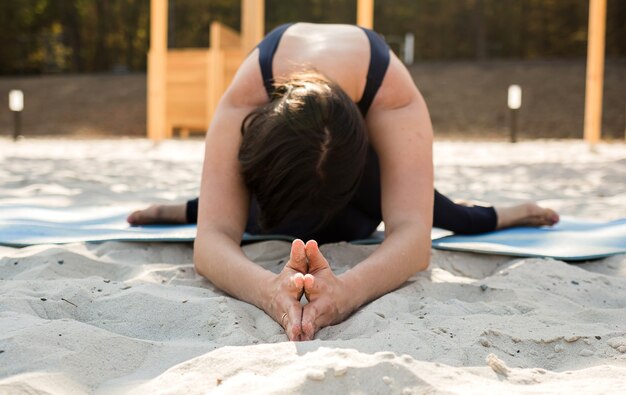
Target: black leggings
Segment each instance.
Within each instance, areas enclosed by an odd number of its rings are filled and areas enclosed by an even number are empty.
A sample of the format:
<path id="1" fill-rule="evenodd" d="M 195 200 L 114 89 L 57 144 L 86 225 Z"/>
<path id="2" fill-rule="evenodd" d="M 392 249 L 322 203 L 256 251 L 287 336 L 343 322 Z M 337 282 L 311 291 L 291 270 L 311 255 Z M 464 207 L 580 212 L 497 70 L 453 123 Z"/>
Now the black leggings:
<path id="1" fill-rule="evenodd" d="M 317 231 L 310 231 L 314 226 L 312 221 L 302 220 L 293 222 L 274 229 L 271 233 L 276 234 L 290 235 L 305 240 L 314 239 L 321 243 L 355 240 L 366 238 L 372 234 L 381 222 L 382 218 L 373 218 L 350 204 L 338 213 L 329 223 Z M 454 203 L 448 198 L 435 190 L 433 218 L 433 226 L 452 231 L 458 234 L 478 234 L 495 230 L 497 222 L 497 217 L 493 207 L 474 206 L 468 207 Z M 258 214 L 258 205 L 252 200 L 248 220 L 245 231 L 252 234 L 262 234 L 257 222 Z M 187 223 L 197 223 L 198 199 L 187 201 Z"/>
<path id="2" fill-rule="evenodd" d="M 252 198 L 245 232 L 252 234 L 259 234 L 266 233 L 287 235 L 306 240 L 313 239 L 321 243 L 356 240 L 369 237 L 376 229 L 382 220 L 380 180 L 378 160 L 374 152 L 371 148 L 362 180 L 354 196 L 347 206 L 342 209 L 326 224 L 318 229 L 318 223 L 315 218 L 300 218 L 292 220 L 273 229 L 269 232 L 262 232 L 258 224 L 258 217 L 259 209 L 256 200 Z M 434 190 L 433 226 L 452 231 L 458 234 L 474 234 L 483 233 L 495 230 L 497 223 L 497 216 L 493 207 L 473 206 L 469 207 L 454 203 L 449 198 Z M 187 202 L 186 214 L 188 223 L 196 223 L 198 212 L 198 198 Z"/>

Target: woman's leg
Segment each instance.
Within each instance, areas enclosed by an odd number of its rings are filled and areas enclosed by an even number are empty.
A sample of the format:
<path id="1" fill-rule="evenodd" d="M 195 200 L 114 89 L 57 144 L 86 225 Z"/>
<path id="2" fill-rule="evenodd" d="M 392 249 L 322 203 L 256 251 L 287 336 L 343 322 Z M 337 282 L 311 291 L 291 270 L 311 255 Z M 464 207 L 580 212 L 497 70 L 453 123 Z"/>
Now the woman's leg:
<path id="1" fill-rule="evenodd" d="M 487 207 L 474 205 L 468 206 L 455 203 L 445 196 L 435 190 L 433 214 L 433 226 L 449 230 L 459 234 L 475 234 L 489 232 L 495 230 L 498 223 L 498 219 L 496 211 L 493 207 Z"/>
<path id="2" fill-rule="evenodd" d="M 489 207 L 454 203 L 448 198 L 435 190 L 433 217 L 433 226 L 447 229 L 460 234 L 477 234 L 514 226 L 534 226 L 553 225 L 560 220 L 558 214 L 551 209 L 543 208 L 532 202 L 506 207 Z M 344 209 L 326 226 L 314 232 L 317 238 L 324 238 L 348 240 L 358 238 L 364 238 L 363 234 L 375 230 L 381 219 L 377 204 L 380 198 L 363 199 L 362 195 Z M 132 225 L 157 224 L 161 223 L 190 224 L 197 223 L 198 198 L 183 203 L 168 205 L 158 204 L 134 212 L 126 219 Z M 276 233 L 309 235 L 313 226 L 303 219 L 276 230 Z M 261 233 L 256 224 L 257 208 L 252 204 L 246 231 L 250 233 Z M 327 237 L 322 237 L 323 232 L 328 232 Z"/>
<path id="3" fill-rule="evenodd" d="M 375 230 L 382 219 L 379 169 L 378 158 L 371 148 L 360 185 L 348 206 L 340 211 L 332 221 L 321 229 L 315 231 L 315 219 L 308 220 L 301 218 L 274 230 L 273 232 L 307 238 L 327 239 L 334 241 L 364 238 L 363 234 Z M 535 226 L 552 225 L 559 221 L 559 215 L 551 209 L 543 208 L 532 202 L 506 207 L 490 207 L 454 203 L 448 198 L 435 190 L 433 217 L 433 226 L 447 229 L 460 234 L 475 234 L 488 232 L 498 229 L 515 226 Z M 152 205 L 147 209 L 134 212 L 128 218 L 128 222 L 133 225 L 156 223 L 197 223 L 198 207 L 198 198 L 185 203 L 170 205 Z M 258 208 L 253 198 L 250 209 L 246 232 L 257 234 L 261 232 L 257 224 Z M 317 237 L 307 237 L 313 235 Z"/>
<path id="4" fill-rule="evenodd" d="M 489 232 L 497 229 L 514 226 L 533 226 L 552 225 L 558 221 L 558 216 L 553 210 L 541 208 L 537 204 L 530 202 L 508 207 L 489 207 L 474 205 L 456 204 L 435 189 L 433 217 L 434 226 L 450 230 L 460 234 L 473 234 Z M 379 162 L 376 153 L 370 148 L 362 180 L 354 196 L 349 205 L 365 216 L 366 222 L 378 224 L 382 220 L 380 178 Z"/>
<path id="5" fill-rule="evenodd" d="M 328 223 L 320 227 L 318 217 L 306 218 L 302 217 L 290 219 L 270 232 L 272 234 L 281 234 L 296 237 L 305 240 L 314 239 L 321 243 L 334 242 L 366 238 L 374 231 L 380 222 L 380 219 L 373 219 L 354 206 L 349 205 L 337 213 Z M 157 204 L 143 210 L 136 211 L 128 217 L 128 222 L 132 225 L 137 225 L 166 223 L 193 224 L 197 223 L 198 209 L 198 197 L 184 203 L 168 205 Z M 252 234 L 259 234 L 268 233 L 262 231 L 258 224 L 259 209 L 255 199 L 250 201 L 250 209 L 245 231 Z"/>
<path id="6" fill-rule="evenodd" d="M 512 206 L 502 207 L 495 207 L 455 203 L 435 189 L 435 197 L 433 217 L 433 226 L 449 230 L 459 234 L 478 234 L 515 226 L 538 226 L 553 225 L 559 221 L 559 215 L 551 209 L 541 207 L 532 201 Z"/>
<path id="7" fill-rule="evenodd" d="M 190 224 L 194 224 L 197 223 L 198 211 L 198 206 L 199 198 L 195 198 L 190 200 L 185 203 L 185 213 L 186 223 Z"/>

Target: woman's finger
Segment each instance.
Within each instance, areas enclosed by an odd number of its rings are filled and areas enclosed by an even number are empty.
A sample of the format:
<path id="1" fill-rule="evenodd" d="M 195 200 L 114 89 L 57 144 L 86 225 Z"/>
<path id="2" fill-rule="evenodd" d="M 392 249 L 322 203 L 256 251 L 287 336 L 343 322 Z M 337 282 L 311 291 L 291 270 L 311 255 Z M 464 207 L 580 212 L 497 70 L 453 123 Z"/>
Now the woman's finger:
<path id="1" fill-rule="evenodd" d="M 306 274 L 303 278 L 304 283 L 303 290 L 305 297 L 310 303 L 320 292 L 319 287 L 320 289 L 319 281 L 316 281 L 315 277 L 310 274 Z"/>
<path id="2" fill-rule="evenodd" d="M 290 283 L 289 281 L 290 290 L 293 291 L 300 292 L 302 291 L 306 281 L 305 282 L 305 277 L 306 276 L 301 273 L 296 273 L 290 277 Z"/>
<path id="3" fill-rule="evenodd" d="M 324 258 L 322 254 L 316 241 L 314 240 L 309 240 L 305 246 L 306 257 L 308 260 L 308 273 L 314 273 L 318 271 L 326 268 L 330 268 L 328 261 Z"/>
<path id="4" fill-rule="evenodd" d="M 316 332 L 317 332 L 318 326 L 316 323 L 319 315 L 319 311 L 317 306 L 314 302 L 308 304 L 304 306 L 303 310 L 301 328 L 302 336 L 302 340 L 313 340 Z"/>
<path id="5" fill-rule="evenodd" d="M 306 288 L 307 292 L 311 292 L 311 291 L 315 290 L 316 286 L 315 278 L 312 274 L 307 274 L 302 277 L 303 285 Z"/>
<path id="6" fill-rule="evenodd" d="M 287 263 L 286 267 L 290 267 L 292 269 L 304 274 L 308 271 L 306 254 L 305 249 L 305 245 L 303 241 L 299 239 L 295 239 L 292 243 L 289 262 Z"/>
<path id="7" fill-rule="evenodd" d="M 302 334 L 302 306 L 298 303 L 291 303 L 290 307 L 289 307 L 287 312 L 282 316 L 281 320 L 281 324 L 285 330 L 288 337 L 290 341 L 300 341 Z"/>

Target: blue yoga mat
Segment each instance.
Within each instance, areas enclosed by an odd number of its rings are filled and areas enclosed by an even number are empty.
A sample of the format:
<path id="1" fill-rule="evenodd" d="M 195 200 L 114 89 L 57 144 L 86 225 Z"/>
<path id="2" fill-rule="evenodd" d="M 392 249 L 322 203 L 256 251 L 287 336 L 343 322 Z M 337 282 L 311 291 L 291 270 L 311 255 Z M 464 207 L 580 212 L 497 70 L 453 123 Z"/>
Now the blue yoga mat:
<path id="1" fill-rule="evenodd" d="M 596 259 L 618 254 L 626 253 L 626 218 L 608 222 L 602 222 L 563 217 L 559 223 L 552 227 L 531 228 L 527 227 L 512 228 L 473 236 L 453 235 L 433 240 L 433 248 L 444 250 L 462 251 L 525 257 L 548 257 L 568 261 L 579 261 Z"/>
<path id="2" fill-rule="evenodd" d="M 154 225 L 133 227 L 128 225 L 125 220 L 131 209 L 126 207 L 48 208 L 33 206 L 0 206 L 0 244 L 19 247 L 37 244 L 59 244 L 73 242 L 129 241 L 142 242 L 190 242 L 195 239 L 196 225 Z M 609 222 L 590 221 L 565 217 L 555 227 L 531 228 L 514 228 L 473 236 L 449 235 L 452 233 L 439 229 L 432 229 L 433 248 L 448 250 L 526 257 L 550 257 L 561 260 L 576 261 L 595 259 L 626 252 L 626 219 Z M 288 235 L 256 235 L 244 234 L 243 243 L 267 240 L 294 240 Z M 378 232 L 368 239 L 352 241 L 357 244 L 373 244 L 382 242 L 383 234 Z"/>
<path id="3" fill-rule="evenodd" d="M 159 225 L 131 226 L 125 221 L 132 208 L 115 207 L 57 208 L 48 208 L 21 206 L 19 207 L 0 207 L 0 245 L 20 247 L 38 244 L 60 244 L 74 242 L 131 241 L 138 242 L 191 242 L 195 240 L 196 232 L 196 225 Z M 244 234 L 244 242 L 250 242 L 266 240 L 293 240 L 291 236 L 278 235 L 264 236 Z"/>

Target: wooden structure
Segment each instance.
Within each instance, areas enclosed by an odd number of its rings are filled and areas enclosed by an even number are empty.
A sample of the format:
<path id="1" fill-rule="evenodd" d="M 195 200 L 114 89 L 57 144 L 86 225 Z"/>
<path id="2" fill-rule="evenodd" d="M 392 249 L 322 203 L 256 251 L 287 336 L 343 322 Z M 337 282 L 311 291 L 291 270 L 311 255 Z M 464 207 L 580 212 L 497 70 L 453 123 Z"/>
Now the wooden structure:
<path id="1" fill-rule="evenodd" d="M 167 20 L 168 0 L 151 0 L 151 8 L 150 49 L 148 55 L 148 111 L 147 115 L 148 137 L 156 141 L 172 137 L 173 129 L 179 129 L 182 136 L 188 135 L 191 130 L 206 131 L 219 100 L 230 82 L 246 54 L 262 39 L 264 32 L 264 0 L 242 0 L 242 30 L 241 34 L 217 22 L 212 23 L 210 29 L 210 45 L 208 49 L 167 49 Z"/>
<path id="2" fill-rule="evenodd" d="M 592 146 L 600 140 L 602 123 L 603 82 L 604 76 L 605 38 L 606 10 L 606 0 L 590 0 L 589 8 L 588 45 L 586 79 L 585 115 L 584 122 L 584 139 Z"/>
<path id="3" fill-rule="evenodd" d="M 247 53 L 263 38 L 265 29 L 264 22 L 265 13 L 264 0 L 241 0 L 241 34 L 217 22 L 211 23 L 210 34 L 210 47 L 206 49 L 167 49 L 167 28 L 168 0 L 151 0 L 150 48 L 148 53 L 147 122 L 148 138 L 157 141 L 171 137 L 174 129 L 179 129 L 182 136 L 187 136 L 190 130 L 206 130 L 221 97 Z M 374 0 L 357 0 L 357 24 L 367 28 L 373 28 Z"/>
<path id="4" fill-rule="evenodd" d="M 370 29 L 373 29 L 374 23 L 374 0 L 358 0 L 357 5 L 357 25 Z"/>
<path id="5" fill-rule="evenodd" d="M 171 137 L 173 128 L 180 128 L 183 136 L 191 129 L 206 130 L 219 100 L 243 58 L 264 35 L 264 0 L 242 0 L 242 26 L 241 37 L 234 31 L 216 22 L 211 25 L 210 47 L 206 50 L 189 49 L 167 50 L 167 18 L 168 0 L 151 0 L 150 50 L 148 56 L 148 110 L 147 119 L 148 137 L 156 141 Z M 606 11 L 606 0 L 589 0 L 589 20 L 584 135 L 585 140 L 592 145 L 599 141 L 601 134 Z M 357 24 L 367 28 L 374 28 L 374 0 L 357 0 Z"/>
<path id="6" fill-rule="evenodd" d="M 265 26 L 264 22 L 265 18 L 265 13 L 264 0 L 242 0 L 241 10 L 242 8 L 241 19 L 242 41 L 241 43 L 242 49 L 246 54 L 253 49 L 264 36 L 265 34 Z"/>
<path id="7" fill-rule="evenodd" d="M 159 141 L 166 137 L 166 89 L 167 25 L 167 0 L 151 0 L 150 21 L 150 47 L 148 55 L 147 108 L 147 125 L 148 137 L 153 140 Z"/>
<path id="8" fill-rule="evenodd" d="M 239 35 L 233 30 L 215 21 L 211 24 L 210 49 L 184 49 L 168 50 L 166 58 L 166 86 L 167 96 L 165 102 L 165 138 L 171 137 L 174 129 L 179 129 L 183 137 L 187 136 L 190 130 L 196 130 L 205 131 L 221 96 L 232 79 L 244 56 Z"/>

